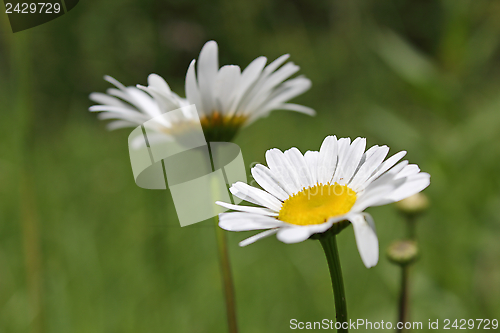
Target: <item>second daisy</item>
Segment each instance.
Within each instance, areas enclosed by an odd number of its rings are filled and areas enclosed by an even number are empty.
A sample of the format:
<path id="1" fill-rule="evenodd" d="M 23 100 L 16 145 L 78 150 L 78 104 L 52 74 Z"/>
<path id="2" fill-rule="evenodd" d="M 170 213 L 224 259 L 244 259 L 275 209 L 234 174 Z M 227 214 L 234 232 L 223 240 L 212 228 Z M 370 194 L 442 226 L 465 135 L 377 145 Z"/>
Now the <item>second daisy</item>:
<path id="1" fill-rule="evenodd" d="M 261 207 L 246 206 L 217 202 L 219 205 L 237 211 L 220 214 L 219 227 L 230 231 L 267 230 L 242 241 L 239 245 L 244 246 L 275 233 L 278 239 L 285 243 L 296 243 L 311 238 L 319 239 L 325 252 L 329 265 L 335 297 L 338 331 L 346 333 L 347 313 L 340 264 L 336 242 L 336 234 L 351 222 L 353 226 L 358 250 L 365 266 L 369 268 L 377 264 L 379 256 L 379 247 L 373 219 L 364 210 L 369 207 L 396 202 L 421 191 L 430 184 L 430 174 L 421 172 L 419 167 L 406 161 L 399 162 L 407 152 L 402 151 L 385 160 L 390 148 L 386 146 L 374 146 L 365 151 L 367 139 L 357 138 L 352 143 L 350 138 L 338 139 L 334 136 L 329 136 L 323 142 L 319 151 L 308 151 L 303 155 L 296 147 L 283 152 L 278 149 L 271 149 L 266 152 L 267 167 L 259 164 L 252 168 L 251 173 L 262 190 L 241 182 L 235 183 L 230 189 L 233 195 Z"/>

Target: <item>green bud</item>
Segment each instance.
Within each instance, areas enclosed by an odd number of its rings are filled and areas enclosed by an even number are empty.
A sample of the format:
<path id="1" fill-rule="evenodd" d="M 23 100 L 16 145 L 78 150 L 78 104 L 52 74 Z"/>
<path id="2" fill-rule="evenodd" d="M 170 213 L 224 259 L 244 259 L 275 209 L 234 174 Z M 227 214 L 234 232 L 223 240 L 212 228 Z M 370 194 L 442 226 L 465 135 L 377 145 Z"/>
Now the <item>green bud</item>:
<path id="1" fill-rule="evenodd" d="M 409 215 L 416 215 L 424 212 L 430 206 L 429 200 L 425 194 L 421 193 L 417 193 L 396 203 L 396 207 L 403 213 Z"/>
<path id="2" fill-rule="evenodd" d="M 416 242 L 411 240 L 399 240 L 401 241 L 396 241 L 392 243 L 389 247 L 387 251 L 387 256 L 389 260 L 395 264 L 403 266 L 409 264 L 413 262 L 417 259 L 418 255 L 418 246 Z"/>

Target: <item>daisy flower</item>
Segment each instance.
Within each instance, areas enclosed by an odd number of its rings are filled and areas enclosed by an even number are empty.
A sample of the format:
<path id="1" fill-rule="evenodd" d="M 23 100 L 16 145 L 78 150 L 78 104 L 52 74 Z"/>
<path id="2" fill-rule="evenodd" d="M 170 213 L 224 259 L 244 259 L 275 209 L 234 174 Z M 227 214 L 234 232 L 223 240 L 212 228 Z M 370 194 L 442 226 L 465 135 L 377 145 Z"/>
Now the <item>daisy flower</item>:
<path id="1" fill-rule="evenodd" d="M 251 169 L 252 176 L 262 189 L 256 188 L 241 182 L 234 183 L 230 189 L 233 195 L 261 207 L 237 205 L 221 202 L 216 202 L 221 206 L 237 211 L 220 214 L 219 227 L 230 231 L 267 230 L 242 241 L 239 245 L 244 246 L 275 233 L 278 239 L 285 243 L 297 243 L 312 237 L 322 237 L 329 230 L 334 233 L 338 232 L 350 222 L 353 226 L 358 250 L 365 266 L 369 268 L 377 264 L 379 255 L 378 241 L 373 220 L 364 210 L 369 207 L 382 205 L 401 200 L 421 191 L 430 184 L 430 175 L 420 171 L 419 167 L 406 161 L 399 162 L 407 152 L 399 152 L 384 161 L 389 151 L 388 146 L 374 146 L 365 151 L 367 139 L 357 138 L 351 143 L 351 138 L 339 138 L 330 135 L 323 142 L 319 151 L 308 151 L 303 155 L 296 147 L 283 152 L 278 149 L 271 149 L 266 152 L 267 167 L 259 164 Z"/>
<path id="2" fill-rule="evenodd" d="M 106 80 L 116 86 L 105 93 L 91 93 L 90 99 L 100 104 L 89 107 L 91 112 L 100 112 L 99 119 L 113 119 L 107 126 L 111 130 L 124 127 L 135 127 L 164 113 L 192 104 L 196 106 L 202 126 L 208 141 L 230 141 L 241 127 L 247 125 L 277 109 L 297 111 L 311 115 L 315 114 L 314 109 L 304 106 L 287 102 L 308 90 L 311 85 L 310 80 L 302 76 L 289 78 L 299 71 L 298 66 L 291 62 L 286 63 L 290 55 L 283 55 L 266 66 L 267 58 L 262 56 L 255 59 L 242 71 L 238 65 L 226 65 L 219 68 L 218 59 L 218 47 L 216 41 L 209 41 L 203 47 L 197 61 L 193 60 L 188 68 L 185 83 L 185 99 L 172 91 L 166 81 L 155 73 L 148 76 L 148 86 L 126 87 L 113 78 L 106 76 Z M 153 129 L 167 138 L 172 135 L 172 130 L 186 119 L 167 119 L 160 117 Z"/>

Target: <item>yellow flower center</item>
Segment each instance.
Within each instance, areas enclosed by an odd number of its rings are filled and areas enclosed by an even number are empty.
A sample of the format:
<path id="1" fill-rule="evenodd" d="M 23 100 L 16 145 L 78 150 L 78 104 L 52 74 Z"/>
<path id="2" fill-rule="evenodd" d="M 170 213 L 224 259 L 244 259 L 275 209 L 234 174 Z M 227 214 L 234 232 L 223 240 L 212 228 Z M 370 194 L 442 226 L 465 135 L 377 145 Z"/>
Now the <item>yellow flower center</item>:
<path id="1" fill-rule="evenodd" d="M 356 201 L 356 193 L 347 186 L 336 183 L 334 184 L 321 185 L 319 184 L 302 190 L 284 201 L 279 212 L 279 219 L 288 223 L 298 225 L 312 225 L 324 223 L 330 218 L 344 214 L 348 212 Z"/>
<path id="2" fill-rule="evenodd" d="M 201 117 L 200 120 L 207 141 L 221 141 L 225 142 L 227 141 L 231 141 L 241 127 L 247 121 L 248 117 L 241 115 L 235 115 L 231 116 L 223 115 L 217 111 L 213 111 L 210 115 Z"/>
<path id="3" fill-rule="evenodd" d="M 246 116 L 238 115 L 228 116 L 224 116 L 217 111 L 213 111 L 209 116 L 205 115 L 200 118 L 201 123 L 204 128 L 215 127 L 227 126 L 234 127 L 239 127 L 244 124 L 248 117 Z"/>
<path id="4" fill-rule="evenodd" d="M 214 111 L 209 115 L 200 117 L 200 122 L 207 142 L 228 142 L 232 140 L 238 131 L 245 123 L 248 119 L 248 117 L 243 115 L 223 116 L 218 111 Z M 188 120 L 190 121 L 184 121 L 177 123 L 171 128 L 163 128 L 162 131 L 167 134 L 174 136 L 177 140 L 182 141 L 184 137 L 189 139 L 198 128 L 194 121 Z"/>

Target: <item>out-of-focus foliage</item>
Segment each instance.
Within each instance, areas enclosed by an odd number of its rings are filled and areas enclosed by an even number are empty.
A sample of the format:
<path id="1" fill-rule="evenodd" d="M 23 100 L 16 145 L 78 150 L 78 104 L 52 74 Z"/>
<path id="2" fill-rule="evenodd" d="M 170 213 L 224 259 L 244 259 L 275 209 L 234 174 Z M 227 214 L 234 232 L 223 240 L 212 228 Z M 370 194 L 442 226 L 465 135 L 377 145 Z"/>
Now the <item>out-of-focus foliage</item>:
<path id="1" fill-rule="evenodd" d="M 108 73 L 127 85 L 145 82 L 151 71 L 164 76 L 175 90 L 182 93 L 185 71 L 206 40 L 215 39 L 219 42 L 221 64 L 233 63 L 245 66 L 254 58 L 263 54 L 272 59 L 287 52 L 313 82 L 313 88 L 297 101 L 318 110 L 315 118 L 279 111 L 243 130 L 237 138 L 247 164 L 264 161 L 265 149 L 297 146 L 302 150 L 317 149 L 326 135 L 367 137 L 369 145 L 388 144 L 392 152 L 408 150 L 408 158 L 433 176 L 427 193 L 432 203 L 428 213 L 419 220 L 418 231 L 422 259 L 412 269 L 412 320 L 498 317 L 500 310 L 500 130 L 500 2 L 487 0 L 311 1 L 220 0 L 158 1 L 82 1 L 69 14 L 41 26 L 12 35 L 6 17 L 2 14 L 0 42 L 0 298 L 0 332 L 151 332 L 224 332 L 226 328 L 213 229 L 210 221 L 180 229 L 169 192 L 143 190 L 134 185 L 127 150 L 127 129 L 109 133 L 88 109 L 88 93 L 108 88 L 101 76 Z M 250 234 L 230 233 L 229 238 L 235 280 L 241 332 L 288 332 L 290 318 L 307 321 L 335 318 L 327 267 L 319 245 L 312 240 L 289 246 L 270 238 L 241 249 L 236 244 Z M 366 271 L 359 257 L 350 227 L 340 235 L 339 242 L 351 319 L 395 321 L 399 271 L 382 257 L 377 267 Z M 392 206 L 370 209 L 376 221 L 382 250 L 403 234 L 403 220 Z"/>

